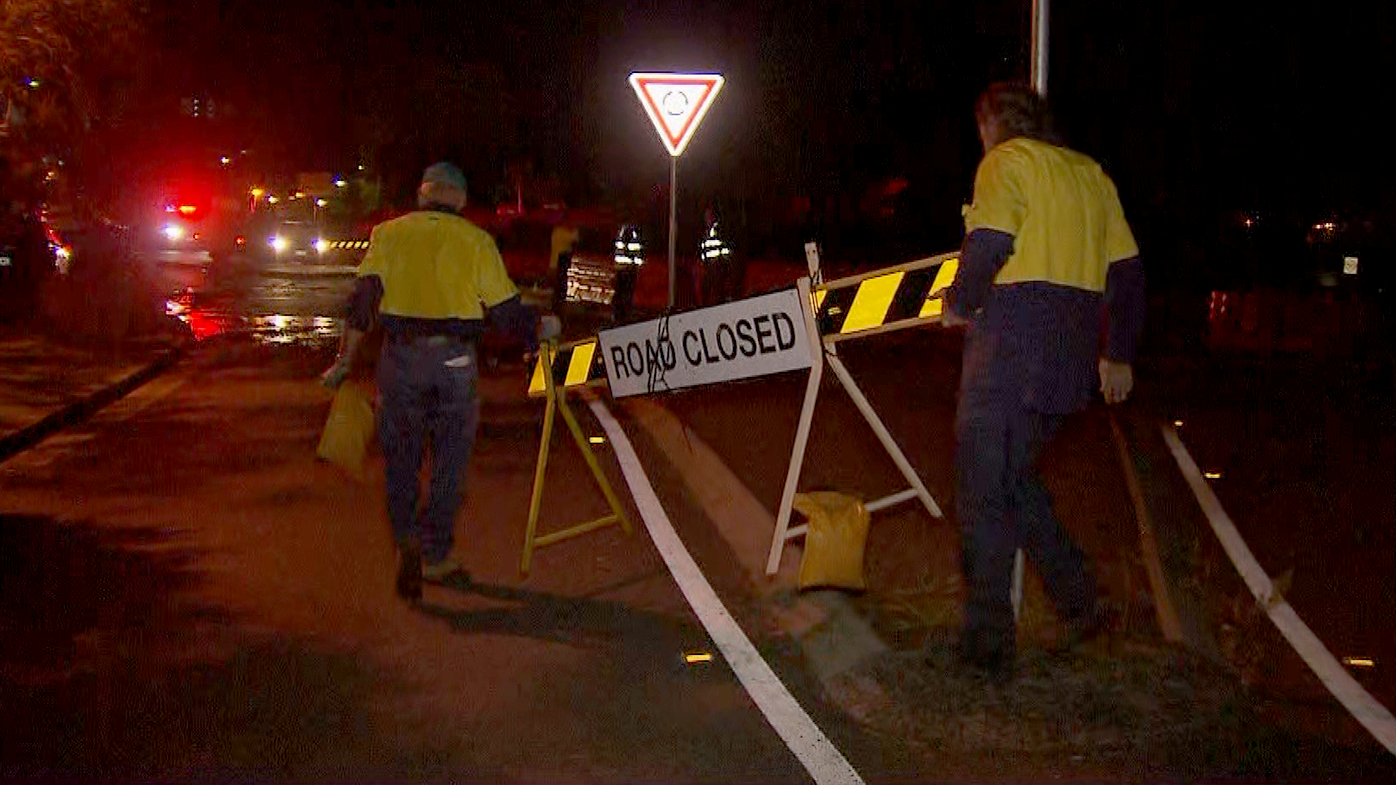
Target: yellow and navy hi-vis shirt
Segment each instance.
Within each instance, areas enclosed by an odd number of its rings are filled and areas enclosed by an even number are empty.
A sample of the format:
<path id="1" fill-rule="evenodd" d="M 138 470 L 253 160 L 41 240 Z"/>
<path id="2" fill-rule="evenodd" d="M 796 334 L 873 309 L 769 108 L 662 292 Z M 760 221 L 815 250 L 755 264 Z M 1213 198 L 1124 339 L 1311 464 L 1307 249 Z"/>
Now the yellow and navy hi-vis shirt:
<path id="1" fill-rule="evenodd" d="M 1095 161 L 1070 149 L 1019 136 L 989 149 L 976 172 L 974 202 L 965 210 L 966 238 L 955 280 L 946 294 L 947 307 L 972 320 L 966 336 L 961 383 L 962 414 L 969 417 L 981 403 L 1015 399 L 1036 412 L 1067 413 L 1087 405 L 1094 393 L 1102 324 L 1108 325 L 1106 355 L 1118 361 L 1133 362 L 1144 309 L 1142 269 L 1136 244 L 1125 218 L 1114 184 Z"/>
<path id="2" fill-rule="evenodd" d="M 510 279 L 493 237 L 461 216 L 445 212 L 425 210 L 413 212 L 378 225 L 372 231 L 369 248 L 357 271 L 359 277 L 377 276 L 384 287 L 378 311 L 383 315 L 430 320 L 481 320 L 486 308 L 495 306 L 518 295 L 518 290 Z"/>
<path id="3" fill-rule="evenodd" d="M 1109 264 L 1139 255 L 1138 247 L 1125 219 L 1114 184 L 1095 161 L 1081 153 L 1025 137 L 1017 137 L 991 148 L 976 170 L 973 202 L 965 212 L 966 234 L 978 229 L 991 229 L 1015 236 L 1014 250 L 993 280 L 996 285 L 1037 281 L 1104 293 Z"/>

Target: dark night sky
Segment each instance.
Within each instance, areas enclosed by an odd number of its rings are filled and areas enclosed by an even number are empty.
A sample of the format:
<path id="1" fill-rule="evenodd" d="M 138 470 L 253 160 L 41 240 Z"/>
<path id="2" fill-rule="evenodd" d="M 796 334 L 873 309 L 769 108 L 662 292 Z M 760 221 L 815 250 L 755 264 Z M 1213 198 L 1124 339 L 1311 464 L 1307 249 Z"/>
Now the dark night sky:
<path id="1" fill-rule="evenodd" d="M 586 0 L 433 3 L 309 0 L 167 0 L 160 28 L 170 80 L 186 90 L 203 84 L 249 110 L 243 116 L 300 166 L 334 166 L 353 157 L 353 142 L 375 137 L 393 152 L 381 163 L 411 168 L 434 154 L 457 155 L 477 179 L 520 155 L 578 187 L 584 181 L 610 194 L 642 194 L 668 179 L 668 158 L 625 81 L 631 70 L 713 70 L 729 80 L 680 164 L 680 191 L 700 200 L 712 195 L 853 193 L 880 176 L 904 175 L 932 221 L 954 230 L 979 152 L 970 114 L 974 95 L 991 79 L 1027 75 L 1030 1 L 833 3 L 605 2 Z M 1271 203 L 1321 207 L 1339 202 L 1396 204 L 1392 154 L 1373 133 L 1383 127 L 1386 80 L 1396 62 L 1396 13 L 1362 3 L 1359 10 L 1336 3 L 1292 13 L 1273 3 L 1122 3 L 1100 0 L 1053 3 L 1050 93 L 1073 145 L 1099 157 L 1116 177 L 1129 210 L 1262 208 Z"/>

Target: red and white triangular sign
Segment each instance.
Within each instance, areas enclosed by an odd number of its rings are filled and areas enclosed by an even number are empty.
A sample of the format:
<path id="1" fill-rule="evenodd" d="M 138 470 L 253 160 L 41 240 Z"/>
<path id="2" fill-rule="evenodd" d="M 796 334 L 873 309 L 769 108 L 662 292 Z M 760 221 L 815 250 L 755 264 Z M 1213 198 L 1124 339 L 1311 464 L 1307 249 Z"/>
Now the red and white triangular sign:
<path id="1" fill-rule="evenodd" d="M 672 157 L 680 156 L 724 82 L 723 76 L 714 74 L 632 73 L 628 79 Z"/>

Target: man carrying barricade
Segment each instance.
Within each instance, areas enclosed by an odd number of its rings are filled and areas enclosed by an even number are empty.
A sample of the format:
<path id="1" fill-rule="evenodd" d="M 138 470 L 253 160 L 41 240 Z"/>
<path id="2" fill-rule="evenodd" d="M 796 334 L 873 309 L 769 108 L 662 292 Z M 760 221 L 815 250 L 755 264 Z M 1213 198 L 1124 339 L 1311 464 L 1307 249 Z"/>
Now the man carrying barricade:
<path id="1" fill-rule="evenodd" d="M 1143 322 L 1144 280 L 1138 250 L 1112 182 L 1095 161 L 1064 146 L 1055 134 L 1046 101 L 1026 86 L 995 83 L 979 97 L 974 111 L 985 154 L 975 174 L 973 202 L 965 211 L 966 233 L 957 275 L 945 295 L 944 326 L 967 325 L 956 426 L 957 513 L 962 527 L 962 565 L 968 593 L 962 642 L 963 661 L 1000 680 L 1010 677 L 1015 653 L 1015 620 L 1010 596 L 1015 549 L 1022 548 L 1033 561 L 1074 642 L 1098 633 L 1105 622 L 1083 554 L 1054 516 L 1049 495 L 1037 475 L 1036 462 L 1065 415 L 1087 406 L 1097 385 L 1109 405 L 1125 401 L 1133 387 L 1132 367 Z"/>

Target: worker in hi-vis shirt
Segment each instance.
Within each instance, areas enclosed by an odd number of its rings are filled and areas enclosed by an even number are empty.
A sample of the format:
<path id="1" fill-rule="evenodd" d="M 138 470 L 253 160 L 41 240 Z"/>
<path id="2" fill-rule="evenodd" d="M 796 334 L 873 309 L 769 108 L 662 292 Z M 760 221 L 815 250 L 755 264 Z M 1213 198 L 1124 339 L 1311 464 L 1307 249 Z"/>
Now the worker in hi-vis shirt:
<path id="1" fill-rule="evenodd" d="M 639 272 L 645 261 L 643 244 L 637 226 L 633 224 L 624 224 L 618 233 L 614 242 L 613 260 L 615 272 L 612 305 L 612 320 L 615 325 L 629 324 L 634 317 L 634 296 Z"/>
<path id="2" fill-rule="evenodd" d="M 442 161 L 426 168 L 418 192 L 418 210 L 375 226 L 350 299 L 347 328 L 338 358 L 322 378 L 327 386 L 338 387 L 347 375 L 365 333 L 378 321 L 384 332 L 376 379 L 379 393 L 378 434 L 386 465 L 387 510 L 401 560 L 396 585 L 398 594 L 409 600 L 421 599 L 423 581 L 441 581 L 462 569 L 452 554 L 455 518 L 463 500 L 465 476 L 479 420 L 477 344 L 488 321 L 531 346 L 535 343 L 535 312 L 521 304 L 518 290 L 509 277 L 492 236 L 460 215 L 466 201 L 466 178 L 456 166 Z M 419 505 L 419 474 L 429 447 L 431 473 L 428 499 Z M 538 326 L 538 338 L 556 336 L 557 320 L 548 317 Z"/>
<path id="3" fill-rule="evenodd" d="M 1112 182 L 1095 161 L 1064 146 L 1056 136 L 1045 100 L 1025 85 L 993 84 L 978 98 L 975 113 L 985 154 L 975 174 L 973 203 L 965 209 L 966 235 L 955 280 L 945 294 L 944 326 L 967 325 L 956 425 L 957 514 L 962 528 L 962 565 L 968 593 L 961 652 L 966 662 L 997 678 L 1010 678 L 1015 651 L 1015 623 L 1010 594 L 1015 550 L 1021 547 L 1032 560 L 1074 643 L 1099 632 L 1107 620 L 1082 553 L 1053 514 L 1050 498 L 1037 473 L 1036 462 L 1065 415 L 1085 407 L 1098 388 L 1109 405 L 1125 401 L 1133 387 L 1132 366 L 1143 324 L 1144 281 L 1139 252 Z"/>

